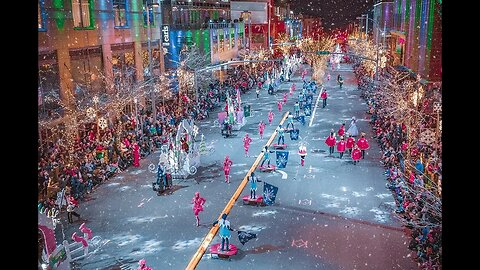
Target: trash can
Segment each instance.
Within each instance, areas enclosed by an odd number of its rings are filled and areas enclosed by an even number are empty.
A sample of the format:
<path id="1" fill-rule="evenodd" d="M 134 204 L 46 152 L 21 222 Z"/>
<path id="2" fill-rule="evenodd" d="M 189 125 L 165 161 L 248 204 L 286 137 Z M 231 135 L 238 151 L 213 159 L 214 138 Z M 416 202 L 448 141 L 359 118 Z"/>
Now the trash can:
<path id="1" fill-rule="evenodd" d="M 245 105 L 243 108 L 244 113 L 244 117 L 248 117 L 252 115 L 251 114 L 250 112 L 251 106 L 249 105 Z"/>

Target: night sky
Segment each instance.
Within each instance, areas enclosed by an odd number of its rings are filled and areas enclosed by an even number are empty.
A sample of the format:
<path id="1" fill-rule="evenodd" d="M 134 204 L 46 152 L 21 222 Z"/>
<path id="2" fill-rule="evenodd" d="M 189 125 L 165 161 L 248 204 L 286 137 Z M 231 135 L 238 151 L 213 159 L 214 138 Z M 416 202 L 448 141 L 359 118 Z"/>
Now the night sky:
<path id="1" fill-rule="evenodd" d="M 373 7 L 374 0 L 283 0 L 283 2 L 288 1 L 290 2 L 290 7 L 296 14 L 301 13 L 306 15 L 310 15 L 322 18 L 324 30 L 328 30 L 345 27 L 350 23 L 355 21 L 358 22 L 355 17 L 360 16 Z M 282 2 L 281 0 L 277 0 L 274 2 Z"/>

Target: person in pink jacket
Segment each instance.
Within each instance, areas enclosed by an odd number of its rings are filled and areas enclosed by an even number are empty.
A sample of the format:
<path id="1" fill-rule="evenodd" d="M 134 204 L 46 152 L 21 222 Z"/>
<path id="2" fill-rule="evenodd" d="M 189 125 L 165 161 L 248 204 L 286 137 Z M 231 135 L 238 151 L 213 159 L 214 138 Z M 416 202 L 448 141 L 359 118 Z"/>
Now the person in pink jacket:
<path id="1" fill-rule="evenodd" d="M 205 204 L 206 200 L 205 198 L 201 197 L 199 192 L 195 192 L 195 195 L 192 200 L 193 207 L 193 211 L 196 219 L 196 225 L 198 228 L 199 224 L 199 216 L 198 216 L 201 211 L 203 211 L 203 205 Z"/>
<path id="2" fill-rule="evenodd" d="M 342 123 L 342 124 L 337 133 L 338 133 L 339 136 L 344 136 L 345 132 L 345 123 Z"/>
<path id="3" fill-rule="evenodd" d="M 355 145 L 352 151 L 352 152 L 351 156 L 353 160 L 353 164 L 356 165 L 356 164 L 359 160 L 361 157 L 361 152 L 358 146 L 359 145 Z"/>
<path id="4" fill-rule="evenodd" d="M 280 101 L 277 102 L 278 111 L 281 112 L 282 111 L 283 103 Z"/>
<path id="5" fill-rule="evenodd" d="M 295 83 L 293 83 L 290 89 L 290 96 L 293 96 L 293 92 L 295 91 L 296 87 Z"/>
<path id="6" fill-rule="evenodd" d="M 332 155 L 334 151 L 334 148 L 336 144 L 336 139 L 335 134 L 333 130 L 333 128 L 330 133 L 330 134 L 325 141 L 325 142 L 329 148 L 329 154 Z"/>
<path id="7" fill-rule="evenodd" d="M 146 261 L 145 259 L 141 259 L 140 261 L 139 259 L 138 265 L 139 263 L 139 268 L 138 266 L 137 270 L 151 270 L 153 269 L 147 266 L 146 265 Z"/>
<path id="8" fill-rule="evenodd" d="M 264 130 L 266 126 L 266 124 L 261 120 L 258 126 L 258 129 L 261 140 L 262 138 L 263 140 L 263 136 Z"/>
<path id="9" fill-rule="evenodd" d="M 343 136 L 342 137 L 341 135 L 340 140 L 337 144 L 337 150 L 340 154 L 340 159 L 344 158 L 343 157 L 343 155 L 346 149 L 346 143 Z"/>
<path id="10" fill-rule="evenodd" d="M 134 167 L 140 167 L 140 163 L 139 162 L 140 158 L 139 147 L 138 143 L 135 140 L 133 143 L 133 155 L 134 159 L 133 164 Z"/>
<path id="11" fill-rule="evenodd" d="M 268 120 L 270 125 L 271 125 L 273 120 L 274 114 L 272 110 L 270 110 L 268 114 Z"/>
<path id="12" fill-rule="evenodd" d="M 286 104 L 287 102 L 287 93 L 284 93 L 283 98 L 283 104 Z"/>
<path id="13" fill-rule="evenodd" d="M 361 137 L 358 141 L 357 144 L 359 148 L 361 151 L 362 155 L 362 159 L 366 158 L 365 157 L 365 149 L 366 151 L 369 147 L 369 144 L 366 138 L 365 137 L 365 133 L 362 133 Z"/>
<path id="14" fill-rule="evenodd" d="M 229 156 L 227 155 L 224 161 L 223 167 L 225 175 L 225 180 L 226 178 L 225 182 L 228 183 L 229 183 L 229 177 L 230 169 L 233 163 L 229 158 Z"/>
<path id="15" fill-rule="evenodd" d="M 350 134 L 349 133 L 346 143 L 346 149 L 348 149 L 350 154 L 352 153 L 352 150 L 355 144 L 355 138 Z"/>
<path id="16" fill-rule="evenodd" d="M 248 151 L 250 146 L 250 144 L 252 141 L 251 137 L 249 137 L 248 133 L 246 133 L 244 138 L 243 139 L 245 153 L 245 157 L 249 156 L 248 155 Z"/>
<path id="17" fill-rule="evenodd" d="M 324 90 L 323 88 L 323 90 L 320 96 L 323 101 L 322 108 L 325 108 L 327 104 L 327 99 L 328 95 L 325 88 Z"/>

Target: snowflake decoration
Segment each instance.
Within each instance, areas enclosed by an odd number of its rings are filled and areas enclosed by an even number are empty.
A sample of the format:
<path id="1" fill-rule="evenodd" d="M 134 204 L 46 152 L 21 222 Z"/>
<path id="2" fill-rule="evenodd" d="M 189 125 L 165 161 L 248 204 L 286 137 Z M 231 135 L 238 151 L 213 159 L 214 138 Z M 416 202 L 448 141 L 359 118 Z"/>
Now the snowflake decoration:
<path id="1" fill-rule="evenodd" d="M 442 108 L 442 107 L 440 103 L 434 103 L 433 107 L 433 111 L 436 113 L 437 113 L 441 112 Z"/>
<path id="2" fill-rule="evenodd" d="M 271 201 L 275 200 L 276 195 L 273 190 L 274 189 L 266 189 L 264 192 L 264 200 L 267 201 Z"/>
<path id="3" fill-rule="evenodd" d="M 149 164 L 148 168 L 150 172 L 155 173 L 155 168 L 156 166 L 152 163 L 150 164 Z"/>
<path id="4" fill-rule="evenodd" d="M 86 112 L 88 118 L 90 119 L 94 119 L 96 116 L 96 112 L 94 108 L 90 107 L 89 107 Z"/>
<path id="5" fill-rule="evenodd" d="M 108 124 L 107 125 L 107 120 L 105 118 L 101 117 L 100 119 L 99 117 L 98 124 L 101 129 L 103 129 L 107 128 Z"/>
<path id="6" fill-rule="evenodd" d="M 92 100 L 96 105 L 99 101 L 99 97 L 98 96 L 94 96 Z"/>
<path id="7" fill-rule="evenodd" d="M 278 163 L 280 163 L 277 165 L 286 165 L 288 160 L 287 161 L 286 155 L 280 155 L 278 159 Z"/>
<path id="8" fill-rule="evenodd" d="M 432 145 L 434 143 L 435 139 L 435 133 L 430 129 L 426 129 L 425 131 L 421 133 L 420 137 L 420 141 L 425 144 L 428 145 Z"/>
<path id="9" fill-rule="evenodd" d="M 441 133 L 442 129 L 442 120 L 440 120 L 439 123 L 439 130 Z"/>

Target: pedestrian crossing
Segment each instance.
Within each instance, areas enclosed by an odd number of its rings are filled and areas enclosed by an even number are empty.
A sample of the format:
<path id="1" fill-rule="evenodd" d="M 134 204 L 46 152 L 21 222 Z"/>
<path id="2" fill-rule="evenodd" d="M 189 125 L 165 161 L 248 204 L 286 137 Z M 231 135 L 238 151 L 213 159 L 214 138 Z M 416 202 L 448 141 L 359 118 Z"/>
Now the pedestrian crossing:
<path id="1" fill-rule="evenodd" d="M 130 265 L 122 264 L 124 265 L 120 265 L 120 270 L 133 270 L 133 269 Z"/>

